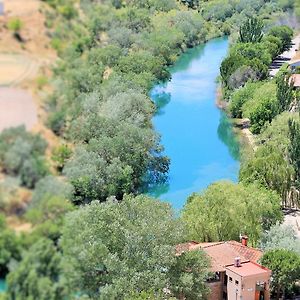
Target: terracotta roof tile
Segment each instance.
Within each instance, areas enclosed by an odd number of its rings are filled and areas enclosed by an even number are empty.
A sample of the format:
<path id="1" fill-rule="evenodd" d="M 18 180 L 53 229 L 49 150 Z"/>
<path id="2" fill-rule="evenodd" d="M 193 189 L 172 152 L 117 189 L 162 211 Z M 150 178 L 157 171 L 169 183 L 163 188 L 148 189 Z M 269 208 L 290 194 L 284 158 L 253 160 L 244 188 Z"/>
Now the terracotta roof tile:
<path id="1" fill-rule="evenodd" d="M 179 256 L 183 252 L 192 250 L 201 249 L 211 258 L 211 271 L 215 272 L 219 271 L 224 271 L 226 266 L 234 265 L 234 260 L 236 257 L 240 257 L 241 263 L 245 263 L 251 261 L 256 263 L 260 259 L 262 255 L 262 251 L 254 248 L 245 246 L 235 241 L 222 242 L 206 243 L 198 243 L 194 241 L 179 245 L 176 249 Z"/>

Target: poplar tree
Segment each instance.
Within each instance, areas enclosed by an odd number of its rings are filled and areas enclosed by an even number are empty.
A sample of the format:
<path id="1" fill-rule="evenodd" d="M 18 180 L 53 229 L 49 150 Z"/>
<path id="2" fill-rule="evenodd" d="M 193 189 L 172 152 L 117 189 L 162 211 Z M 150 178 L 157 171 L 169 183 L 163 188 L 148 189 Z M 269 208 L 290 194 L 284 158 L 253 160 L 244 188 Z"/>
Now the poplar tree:
<path id="1" fill-rule="evenodd" d="M 259 19 L 254 17 L 252 17 L 245 21 L 245 23 L 240 27 L 239 34 L 239 41 L 243 43 L 257 43 L 261 41 L 263 37 L 263 28 L 264 26 L 262 20 Z"/>

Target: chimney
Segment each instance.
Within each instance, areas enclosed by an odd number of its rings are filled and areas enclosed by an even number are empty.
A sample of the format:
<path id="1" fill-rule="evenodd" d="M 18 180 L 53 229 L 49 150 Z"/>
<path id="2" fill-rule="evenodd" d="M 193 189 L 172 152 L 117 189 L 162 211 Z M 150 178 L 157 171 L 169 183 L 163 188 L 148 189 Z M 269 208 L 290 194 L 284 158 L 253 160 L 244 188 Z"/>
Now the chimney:
<path id="1" fill-rule="evenodd" d="M 244 235 L 241 237 L 241 239 L 242 245 L 247 247 L 248 239 L 248 237 Z"/>
<path id="2" fill-rule="evenodd" d="M 241 261 L 240 257 L 236 257 L 234 260 L 234 266 L 237 267 L 241 267 Z"/>

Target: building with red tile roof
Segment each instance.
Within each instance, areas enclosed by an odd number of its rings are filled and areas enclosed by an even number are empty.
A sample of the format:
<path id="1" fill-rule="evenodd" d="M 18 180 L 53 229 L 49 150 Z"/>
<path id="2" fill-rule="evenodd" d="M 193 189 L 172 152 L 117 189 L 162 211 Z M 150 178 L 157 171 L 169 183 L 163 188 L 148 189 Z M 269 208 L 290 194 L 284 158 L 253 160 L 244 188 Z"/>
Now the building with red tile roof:
<path id="1" fill-rule="evenodd" d="M 177 256 L 186 251 L 202 250 L 210 257 L 211 263 L 210 271 L 215 275 L 207 282 L 211 290 L 210 296 L 209 300 L 221 300 L 225 299 L 232 300 L 238 299 L 249 300 L 270 300 L 269 285 L 271 271 L 257 263 L 262 256 L 262 251 L 258 249 L 247 246 L 247 237 L 242 237 L 242 243 L 234 241 L 204 243 L 200 243 L 193 241 L 178 245 L 176 251 L 177 249 Z"/>

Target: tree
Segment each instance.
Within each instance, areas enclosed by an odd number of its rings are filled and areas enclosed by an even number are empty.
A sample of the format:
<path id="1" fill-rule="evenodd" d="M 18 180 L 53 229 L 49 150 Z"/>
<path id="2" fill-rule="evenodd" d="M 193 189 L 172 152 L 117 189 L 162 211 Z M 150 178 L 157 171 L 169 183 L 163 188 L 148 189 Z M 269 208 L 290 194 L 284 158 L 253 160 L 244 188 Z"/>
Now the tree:
<path id="1" fill-rule="evenodd" d="M 208 277 L 207 267 L 210 265 L 208 258 L 202 251 L 187 251 L 176 257 L 176 261 L 174 265 L 170 268 L 170 281 L 173 288 L 172 290 L 176 299 L 180 299 L 183 295 L 185 299 L 195 300 L 200 299 L 206 299 L 209 292 L 208 288 L 205 281 Z"/>
<path id="2" fill-rule="evenodd" d="M 254 17 L 252 17 L 247 20 L 244 23 L 240 28 L 239 31 L 239 41 L 242 43 L 257 43 L 261 41 L 263 37 L 263 28 L 264 26 L 262 20 L 259 19 Z"/>
<path id="3" fill-rule="evenodd" d="M 71 184 L 59 179 L 58 177 L 51 176 L 47 176 L 42 179 L 38 181 L 33 192 L 32 196 L 32 200 L 30 204 L 30 208 L 38 207 L 41 202 L 46 198 L 53 197 L 60 197 L 62 198 L 71 200 L 73 192 L 72 186 Z"/>
<path id="4" fill-rule="evenodd" d="M 191 8 L 195 9 L 199 7 L 199 0 L 181 0 L 181 2 L 190 8 Z"/>
<path id="5" fill-rule="evenodd" d="M 268 267 L 272 272 L 272 278 L 271 285 L 272 289 L 276 292 L 276 299 L 280 299 L 281 291 L 284 299 L 285 292 L 291 288 L 296 281 L 300 279 L 300 255 L 292 251 L 283 249 L 277 249 L 275 250 L 267 251 L 263 256 L 261 260 L 262 265 Z"/>
<path id="6" fill-rule="evenodd" d="M 0 163 L 3 168 L 5 173 L 10 175 L 19 176 L 22 184 L 29 188 L 33 188 L 38 180 L 47 174 L 48 170 L 44 156 L 47 145 L 46 141 L 38 134 L 27 132 L 24 126 L 18 126 L 20 127 L 11 128 L 4 130 L 0 135 Z"/>
<path id="7" fill-rule="evenodd" d="M 161 294 L 166 287 L 172 292 L 178 289 L 186 290 L 193 285 L 195 295 L 200 295 L 204 293 L 204 286 L 196 283 L 204 280 L 205 276 L 201 275 L 200 279 L 195 277 L 193 272 L 207 274 L 207 258 L 200 259 L 197 255 L 203 258 L 203 253 L 195 254 L 195 260 L 175 257 L 175 245 L 183 239 L 183 227 L 179 220 L 174 218 L 173 213 L 168 204 L 143 196 L 126 196 L 122 202 L 118 202 L 112 199 L 104 203 L 94 202 L 72 213 L 67 215 L 61 243 L 64 253 L 66 269 L 65 274 L 72 288 L 78 290 L 85 291 L 90 297 L 100 299 L 125 299 L 134 293 L 151 292 Z M 179 282 L 181 276 L 190 271 L 190 275 L 186 274 L 187 282 Z M 193 266 L 191 271 L 188 267 Z"/>
<path id="8" fill-rule="evenodd" d="M 282 47 L 281 50 L 283 50 L 290 45 L 293 35 L 293 30 L 289 27 L 285 25 L 281 25 L 283 26 L 274 26 L 269 30 L 268 35 L 276 37 L 280 39 L 282 43 Z"/>
<path id="9" fill-rule="evenodd" d="M 300 173 L 300 126 L 299 122 L 294 120 L 290 119 L 288 124 L 289 126 L 290 148 L 289 146 L 289 155 L 291 163 L 293 166 L 295 171 L 296 179 L 296 180 L 299 185 Z"/>
<path id="10" fill-rule="evenodd" d="M 0 214 L 0 278 L 3 278 L 8 272 L 8 266 L 10 262 L 11 261 L 20 259 L 20 245 L 19 240 L 13 231 L 7 228 L 7 227 L 4 216 Z"/>
<path id="11" fill-rule="evenodd" d="M 15 19 L 11 19 L 8 23 L 8 29 L 12 31 L 13 31 L 14 36 L 18 41 L 22 42 L 23 40 L 20 34 L 20 32 L 23 27 L 23 22 L 18 18 L 13 18 Z"/>
<path id="12" fill-rule="evenodd" d="M 274 192 L 252 185 L 235 184 L 229 181 L 221 181 L 210 185 L 203 193 L 199 194 L 196 193 L 190 196 L 183 210 L 182 218 L 188 228 L 188 233 L 187 238 L 191 240 L 203 241 L 212 242 L 210 241 L 239 240 L 239 234 L 247 234 L 253 245 L 257 243 L 262 232 L 278 221 L 282 221 L 282 214 L 280 208 L 280 197 Z"/>
<path id="13" fill-rule="evenodd" d="M 265 251 L 267 251 L 277 249 L 282 249 L 294 251 L 300 255 L 300 239 L 297 238 L 295 231 L 292 226 L 286 225 L 280 225 L 278 222 L 277 224 L 273 226 L 266 232 L 262 235 L 261 240 L 261 248 Z"/>
<path id="14" fill-rule="evenodd" d="M 284 111 L 289 110 L 291 104 L 294 98 L 293 89 L 293 82 L 290 82 L 290 76 L 288 76 L 282 72 L 276 80 L 277 86 L 277 95 L 276 93 L 279 109 L 279 113 L 283 112 Z"/>
<path id="15" fill-rule="evenodd" d="M 72 153 L 72 151 L 68 146 L 63 144 L 53 149 L 52 154 L 52 159 L 55 163 L 56 167 L 59 172 L 61 172 L 67 160 L 71 157 Z"/>
<path id="16" fill-rule="evenodd" d="M 64 292 L 65 288 L 60 282 L 61 266 L 61 255 L 57 250 L 52 241 L 45 239 L 41 239 L 36 243 L 25 253 L 24 253 L 21 261 L 13 271 L 11 271 L 7 277 L 7 298 L 10 300 L 59 300 L 64 298 L 65 294 Z"/>

